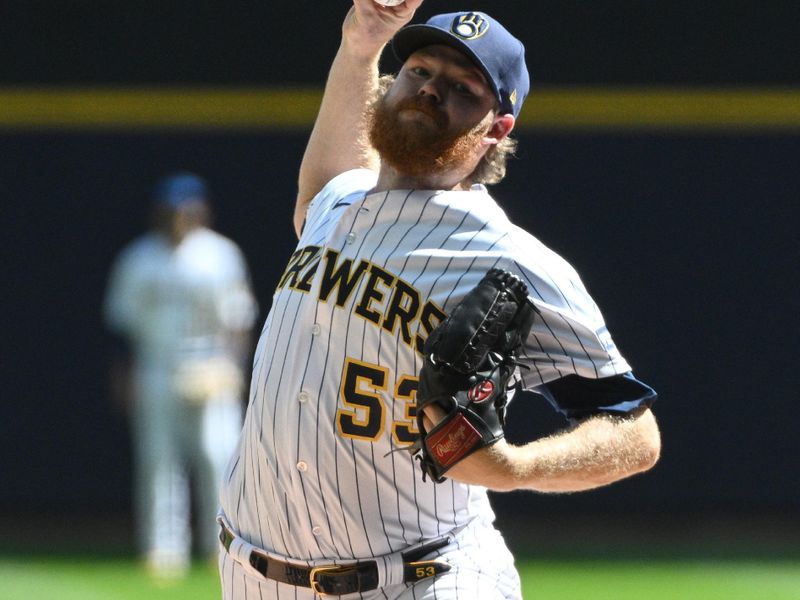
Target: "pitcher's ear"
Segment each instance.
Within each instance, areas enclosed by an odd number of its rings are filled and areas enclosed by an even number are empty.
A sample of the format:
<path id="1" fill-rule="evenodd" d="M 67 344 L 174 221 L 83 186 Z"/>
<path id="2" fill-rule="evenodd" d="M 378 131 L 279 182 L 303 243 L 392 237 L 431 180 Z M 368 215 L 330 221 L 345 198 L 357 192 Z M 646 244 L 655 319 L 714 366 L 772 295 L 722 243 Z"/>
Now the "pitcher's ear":
<path id="1" fill-rule="evenodd" d="M 515 119 L 513 115 L 509 114 L 504 114 L 500 115 L 496 115 L 491 128 L 484 137 L 484 143 L 495 145 L 507 137 L 513 129 L 515 124 Z"/>

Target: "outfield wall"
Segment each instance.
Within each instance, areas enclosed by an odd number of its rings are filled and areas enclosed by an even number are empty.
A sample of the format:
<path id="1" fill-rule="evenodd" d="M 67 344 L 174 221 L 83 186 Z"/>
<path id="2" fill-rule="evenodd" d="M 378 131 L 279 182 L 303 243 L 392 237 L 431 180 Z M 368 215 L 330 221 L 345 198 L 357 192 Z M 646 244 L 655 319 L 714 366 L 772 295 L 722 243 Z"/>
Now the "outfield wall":
<path id="1" fill-rule="evenodd" d="M 800 137 L 791 134 L 544 132 L 522 134 L 518 159 L 495 194 L 511 216 L 573 262 L 601 306 L 617 342 L 640 376 L 662 394 L 656 410 L 664 429 L 664 457 L 652 474 L 595 493 L 555 498 L 514 495 L 510 510 L 687 512 L 704 511 L 791 512 L 799 490 L 794 412 L 797 396 L 796 223 Z M 106 394 L 107 341 L 99 313 L 105 279 L 113 254 L 143 226 L 150 183 L 169 168 L 190 168 L 207 176 L 216 193 L 217 221 L 223 232 L 240 242 L 248 257 L 262 308 L 268 309 L 272 287 L 294 245 L 290 222 L 298 162 L 308 133 L 92 133 L 74 132 L 5 133 L 0 139 L 6 275 L 3 377 L 0 510 L 27 509 L 93 510 L 126 509 L 129 495 L 130 460 L 125 422 L 110 406 Z M 560 424 L 541 403 L 518 401 L 510 436 L 543 433 Z"/>
<path id="2" fill-rule="evenodd" d="M 800 4 L 793 0 L 709 2 L 620 0 L 537 3 L 427 0 L 419 17 L 457 8 L 489 9 L 526 41 L 534 89 L 519 121 L 520 152 L 495 194 L 511 216 L 573 262 L 601 306 L 616 341 L 639 374 L 662 394 L 656 410 L 664 431 L 663 459 L 651 474 L 591 493 L 555 497 L 515 494 L 496 498 L 507 514 L 673 514 L 741 513 L 796 516 L 800 485 L 795 407 L 798 397 L 797 237 L 800 147 Z M 0 119 L 0 210 L 3 220 L 3 358 L 0 362 L 0 516 L 22 511 L 59 514 L 126 513 L 130 507 L 130 454 L 125 420 L 109 405 L 107 390 L 107 337 L 99 317 L 102 293 L 112 256 L 144 227 L 148 192 L 154 179 L 178 167 L 205 174 L 215 191 L 218 226 L 245 248 L 262 308 L 267 311 L 272 288 L 294 243 L 290 222 L 298 166 L 349 0 L 236 3 L 179 0 L 126 2 L 32 0 L 6 3 L 0 15 Z M 513 405 L 510 438 L 541 435 L 562 424 L 539 402 L 528 398 Z M 384 67 L 397 67 L 387 52 Z"/>

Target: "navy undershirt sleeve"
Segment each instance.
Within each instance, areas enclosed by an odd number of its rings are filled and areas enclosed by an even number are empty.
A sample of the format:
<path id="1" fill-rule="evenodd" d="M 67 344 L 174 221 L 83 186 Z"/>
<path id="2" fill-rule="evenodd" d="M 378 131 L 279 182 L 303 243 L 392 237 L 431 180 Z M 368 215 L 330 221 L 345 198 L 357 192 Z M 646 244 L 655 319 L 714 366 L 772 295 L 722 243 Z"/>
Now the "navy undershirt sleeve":
<path id="1" fill-rule="evenodd" d="M 542 395 L 561 413 L 571 420 L 575 420 L 598 414 L 627 414 L 641 407 L 650 407 L 658 396 L 653 388 L 635 378 L 631 371 L 624 374 L 605 378 L 593 379 L 570 375 L 537 387 L 533 391 Z"/>

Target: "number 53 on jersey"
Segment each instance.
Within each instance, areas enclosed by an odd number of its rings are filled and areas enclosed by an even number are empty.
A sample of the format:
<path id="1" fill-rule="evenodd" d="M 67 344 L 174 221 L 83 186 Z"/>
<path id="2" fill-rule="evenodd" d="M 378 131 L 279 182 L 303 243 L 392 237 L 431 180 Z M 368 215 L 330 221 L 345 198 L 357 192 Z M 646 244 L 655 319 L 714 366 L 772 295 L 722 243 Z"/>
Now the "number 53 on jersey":
<path id="1" fill-rule="evenodd" d="M 395 401 L 402 403 L 401 417 L 396 420 L 392 418 L 392 409 L 386 406 L 385 397 L 391 378 L 388 368 L 346 357 L 342 375 L 340 393 L 344 406 L 337 411 L 336 418 L 337 429 L 343 437 L 375 442 L 383 435 L 387 424 L 391 426 L 391 434 L 395 444 L 400 446 L 412 444 L 419 433 L 416 424 L 416 393 L 418 386 L 418 376 L 400 375 L 394 383 L 392 395 Z"/>

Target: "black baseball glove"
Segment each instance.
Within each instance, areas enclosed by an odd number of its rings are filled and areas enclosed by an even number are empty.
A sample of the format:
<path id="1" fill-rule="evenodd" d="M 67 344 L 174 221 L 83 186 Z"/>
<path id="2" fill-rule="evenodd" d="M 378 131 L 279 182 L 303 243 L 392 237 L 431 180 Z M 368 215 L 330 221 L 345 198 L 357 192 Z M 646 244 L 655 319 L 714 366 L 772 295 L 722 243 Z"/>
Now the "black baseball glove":
<path id="1" fill-rule="evenodd" d="M 532 326 L 536 310 L 527 297 L 527 287 L 516 275 L 500 269 L 491 269 L 430 335 L 424 346 L 425 360 L 421 370 L 417 395 L 417 421 L 420 437 L 410 450 L 420 460 L 424 479 L 429 475 L 438 483 L 444 481 L 443 475 L 454 465 L 475 451 L 493 444 L 504 437 L 504 424 L 508 382 L 517 367 L 516 357 Z M 447 413 L 445 418 L 429 431 L 425 428 L 422 408 L 435 403 Z"/>

